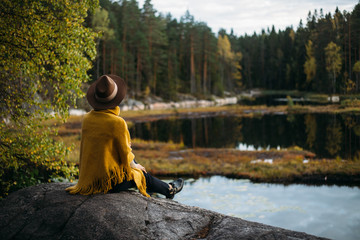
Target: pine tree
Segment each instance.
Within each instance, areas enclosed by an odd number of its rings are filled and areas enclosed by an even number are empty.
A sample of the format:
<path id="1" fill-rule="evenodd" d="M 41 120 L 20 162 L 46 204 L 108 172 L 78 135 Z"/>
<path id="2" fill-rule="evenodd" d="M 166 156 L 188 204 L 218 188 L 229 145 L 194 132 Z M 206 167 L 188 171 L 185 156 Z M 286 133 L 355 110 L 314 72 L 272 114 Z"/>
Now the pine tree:
<path id="1" fill-rule="evenodd" d="M 103 42 L 102 45 L 102 58 L 103 66 L 102 73 L 105 74 L 107 73 L 106 68 L 106 41 L 110 40 L 114 38 L 114 30 L 110 28 L 109 27 L 110 22 L 108 14 L 108 11 L 104 9 L 99 8 L 97 9 L 96 9 L 93 16 L 92 17 L 92 26 L 94 30 L 100 34 L 97 43 L 98 52 L 98 56 L 96 62 L 96 77 L 99 78 L 100 76 L 100 53 L 99 49 L 100 45 L 100 40 L 104 41 Z"/>
<path id="2" fill-rule="evenodd" d="M 195 93 L 196 93 L 195 62 L 195 35 L 194 22 L 194 18 L 190 13 L 189 11 L 186 11 L 185 15 L 180 20 L 182 25 L 184 26 L 183 31 L 183 36 L 185 41 L 184 44 L 184 59 L 181 60 L 185 62 L 185 78 L 189 79 L 190 81 L 190 93 L 194 94 Z"/>

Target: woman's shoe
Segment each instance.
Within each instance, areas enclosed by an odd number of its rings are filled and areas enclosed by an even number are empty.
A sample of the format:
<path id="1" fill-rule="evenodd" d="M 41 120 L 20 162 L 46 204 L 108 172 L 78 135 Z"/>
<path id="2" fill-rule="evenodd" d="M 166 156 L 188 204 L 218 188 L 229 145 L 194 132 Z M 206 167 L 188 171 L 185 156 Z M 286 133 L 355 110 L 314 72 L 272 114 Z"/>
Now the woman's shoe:
<path id="1" fill-rule="evenodd" d="M 181 178 L 177 179 L 177 180 L 170 183 L 168 184 L 172 186 L 172 189 L 169 190 L 170 193 L 168 197 L 167 195 L 167 198 L 172 199 L 174 198 L 175 194 L 181 191 L 183 187 L 184 183 L 184 180 Z"/>

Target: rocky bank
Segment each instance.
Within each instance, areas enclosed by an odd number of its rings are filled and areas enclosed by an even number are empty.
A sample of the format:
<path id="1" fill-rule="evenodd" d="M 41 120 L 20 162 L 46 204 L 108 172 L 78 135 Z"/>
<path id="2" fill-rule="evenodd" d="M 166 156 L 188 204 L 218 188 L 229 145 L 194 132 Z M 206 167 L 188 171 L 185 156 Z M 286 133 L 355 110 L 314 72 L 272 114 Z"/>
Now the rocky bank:
<path id="1" fill-rule="evenodd" d="M 60 183 L 52 183 L 50 184 L 43 184 L 23 189 L 12 194 L 0 202 L 0 239 L 104 239 L 108 240 L 119 239 L 245 239 L 322 239 L 317 237 L 303 233 L 283 229 L 244 220 L 195 207 L 185 206 L 173 200 L 154 198 L 147 198 L 133 191 L 109 194 L 101 194 L 89 196 L 71 195 L 63 190 L 70 184 Z"/>

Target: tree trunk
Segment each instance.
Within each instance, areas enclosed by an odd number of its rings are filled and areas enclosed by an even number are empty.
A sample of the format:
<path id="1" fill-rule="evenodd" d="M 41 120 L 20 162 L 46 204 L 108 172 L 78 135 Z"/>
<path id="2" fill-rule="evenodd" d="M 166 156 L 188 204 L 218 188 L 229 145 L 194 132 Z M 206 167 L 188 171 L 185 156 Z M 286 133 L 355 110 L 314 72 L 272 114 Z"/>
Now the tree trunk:
<path id="1" fill-rule="evenodd" d="M 207 92 L 206 86 L 207 78 L 207 53 L 205 49 L 204 54 L 204 58 L 203 73 L 203 93 L 206 94 Z"/>
<path id="2" fill-rule="evenodd" d="M 348 22 L 349 26 L 348 30 L 349 32 L 349 54 L 348 58 L 349 56 L 349 62 L 348 60 L 349 66 L 349 79 L 351 79 L 351 67 L 352 69 L 351 64 L 351 26 L 350 15 L 349 18 Z"/>
<path id="3" fill-rule="evenodd" d="M 174 89 L 175 87 L 175 92 L 179 91 L 178 90 L 178 84 L 179 86 L 178 80 L 178 76 L 179 72 L 178 65 L 179 65 L 177 61 L 176 62 L 177 51 L 175 47 L 174 50 L 174 55 L 175 63 L 173 71 L 174 71 L 173 77 L 176 79 L 174 79 L 175 83 Z"/>
<path id="4" fill-rule="evenodd" d="M 126 25 L 124 28 L 122 42 L 123 49 L 122 58 L 122 63 L 121 61 L 122 66 L 121 69 L 121 73 L 124 77 L 126 82 L 127 82 L 127 78 L 125 72 L 125 66 L 126 62 L 125 64 L 126 56 Z"/>
<path id="5" fill-rule="evenodd" d="M 113 66 L 114 62 L 114 55 L 113 50 L 114 52 L 113 47 L 111 47 L 110 54 L 110 60 L 111 58 L 110 63 L 110 67 L 111 65 L 110 69 L 110 73 L 113 74 L 114 74 L 114 64 Z"/>
<path id="6" fill-rule="evenodd" d="M 150 25 L 149 32 L 148 40 L 149 46 L 149 53 L 151 57 L 152 51 L 152 25 Z"/>
<path id="7" fill-rule="evenodd" d="M 137 63 L 136 80 L 136 95 L 140 94 L 141 90 L 141 55 L 139 50 L 137 53 Z"/>
<path id="8" fill-rule="evenodd" d="M 156 96 L 156 92 L 157 78 L 157 63 L 158 65 L 157 60 L 156 58 L 154 64 L 153 80 L 153 92 Z"/>
<path id="9" fill-rule="evenodd" d="M 167 73 L 168 82 L 170 82 L 172 77 L 172 68 L 170 59 L 171 57 L 171 52 L 169 48 L 168 54 L 167 69 L 168 67 L 167 71 L 168 75 Z"/>
<path id="10" fill-rule="evenodd" d="M 191 88 L 191 92 L 193 95 L 196 91 L 196 87 L 195 70 L 194 53 L 194 46 L 193 37 L 191 34 L 190 41 L 190 74 Z"/>
<path id="11" fill-rule="evenodd" d="M 106 44 L 106 42 L 107 41 L 103 40 L 103 75 L 106 74 L 107 74 L 106 71 L 106 46 L 105 48 Z"/>
<path id="12" fill-rule="evenodd" d="M 174 83 L 173 85 L 174 77 L 174 68 L 171 61 L 172 56 L 171 53 L 172 52 L 170 48 L 169 47 L 168 53 L 167 70 L 167 75 L 168 81 L 167 79 L 169 90 L 168 88 L 169 92 L 173 93 Z"/>

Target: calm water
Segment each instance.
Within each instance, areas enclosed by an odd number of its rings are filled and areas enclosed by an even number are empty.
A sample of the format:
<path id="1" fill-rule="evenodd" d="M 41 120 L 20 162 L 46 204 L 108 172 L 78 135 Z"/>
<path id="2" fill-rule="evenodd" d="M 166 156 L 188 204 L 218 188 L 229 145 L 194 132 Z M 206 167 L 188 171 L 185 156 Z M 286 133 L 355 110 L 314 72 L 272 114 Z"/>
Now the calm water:
<path id="1" fill-rule="evenodd" d="M 284 105 L 288 104 L 288 101 L 287 96 L 289 95 L 281 94 L 270 94 L 268 95 L 263 95 L 257 96 L 251 99 L 242 99 L 239 103 L 246 105 L 262 105 L 273 106 Z M 299 94 L 298 96 L 294 95 L 291 96 L 292 101 L 297 104 L 300 105 L 322 105 L 331 104 L 331 102 L 329 102 L 325 99 L 319 100 L 321 99 L 314 99 L 308 98 Z"/>
<path id="2" fill-rule="evenodd" d="M 319 236 L 342 240 L 345 239 L 359 239 L 360 233 L 360 189 L 356 187 L 320 186 L 292 185 L 286 186 L 278 184 L 255 184 L 247 180 L 230 179 L 218 176 L 215 176 L 210 178 L 188 179 L 181 193 L 177 194 L 174 200 L 187 205 L 196 206 L 225 214 L 242 218 L 248 220 L 297 231 L 300 231 Z"/>
<path id="3" fill-rule="evenodd" d="M 201 207 L 228 215 L 239 217 L 244 219 L 334 239 L 359 239 L 360 233 L 360 188 L 354 187 L 291 185 L 287 186 L 276 184 L 255 184 L 247 180 L 229 179 L 224 177 L 217 176 L 209 178 L 201 178 L 197 180 L 187 180 L 182 192 L 176 196 L 175 200 L 183 204 Z M 161 120 L 152 122 L 136 123 L 130 128 L 131 138 L 139 138 L 147 140 L 182 142 L 187 147 L 235 148 L 245 150 L 267 149 L 271 148 L 282 149 L 297 146 L 313 152 L 319 157 L 334 157 L 338 156 L 349 159 L 360 153 L 360 115 L 352 114 L 302 114 L 288 115 L 274 114 L 272 115 L 260 115 L 252 118 L 231 116 L 223 117 L 201 117 L 189 119 L 179 119 Z"/>
<path id="4" fill-rule="evenodd" d="M 224 117 L 201 117 L 193 119 L 177 119 L 161 120 L 152 122 L 138 123 L 134 124 L 130 129 L 131 136 L 147 140 L 170 141 L 177 143 L 183 142 L 188 147 L 196 147 L 237 148 L 243 150 L 250 150 L 274 148 L 280 149 L 298 146 L 302 148 L 313 152 L 319 157 L 335 157 L 339 156 L 343 158 L 350 159 L 360 152 L 360 115 L 350 114 L 299 114 L 289 115 L 274 114 L 270 115 L 261 115 L 250 118 L 248 117 L 236 117 L 232 116 Z"/>

